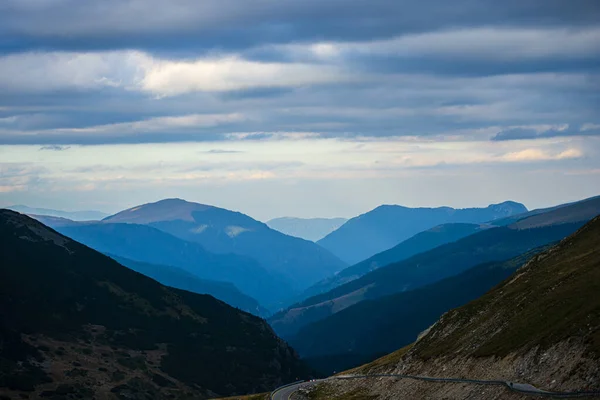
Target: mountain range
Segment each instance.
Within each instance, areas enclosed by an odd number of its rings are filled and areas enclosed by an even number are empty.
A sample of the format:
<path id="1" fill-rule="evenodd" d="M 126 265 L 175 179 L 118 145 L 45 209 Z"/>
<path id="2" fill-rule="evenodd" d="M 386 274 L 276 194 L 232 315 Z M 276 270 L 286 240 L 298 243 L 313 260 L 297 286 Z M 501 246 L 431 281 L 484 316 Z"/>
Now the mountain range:
<path id="1" fill-rule="evenodd" d="M 309 298 L 272 316 L 269 321 L 278 334 L 285 338 L 293 338 L 301 328 L 329 317 L 345 309 L 361 302 L 415 289 L 461 273 L 480 264 L 506 260 L 561 239 L 572 233 L 585 223 L 600 213 L 600 197 L 586 200 L 532 216 L 527 216 L 509 225 L 481 230 L 457 241 L 445 244 L 403 260 L 384 266 L 329 291 Z"/>
<path id="2" fill-rule="evenodd" d="M 419 288 L 368 301 L 361 302 L 329 317 L 302 328 L 289 342 L 298 351 L 301 356 L 326 375 L 355 366 L 357 360 L 372 360 L 411 343 L 444 313 L 479 297 L 511 275 L 524 263 L 550 246 L 544 246 L 530 251 L 507 261 L 482 263 L 459 274 Z"/>
<path id="3" fill-rule="evenodd" d="M 470 223 L 477 224 L 526 212 L 527 208 L 522 204 L 510 201 L 497 204 L 492 204 L 485 208 L 474 208 L 456 209 L 449 207 L 427 208 L 410 208 L 397 205 L 382 205 L 366 213 L 351 219 L 338 229 L 319 241 L 318 244 L 349 264 L 355 264 L 392 247 L 418 233 L 442 224 L 451 223 Z"/>
<path id="4" fill-rule="evenodd" d="M 419 233 L 395 246 L 343 270 L 338 273 L 319 282 L 307 289 L 300 297 L 307 298 L 326 292 L 351 281 L 359 278 L 364 275 L 381 267 L 395 262 L 399 262 L 412 256 L 426 251 L 447 243 L 450 243 L 489 227 L 489 225 L 472 224 L 462 223 L 453 223 L 440 225 Z"/>
<path id="5" fill-rule="evenodd" d="M 94 210 L 78 211 L 65 211 L 43 208 L 35 208 L 22 205 L 14 205 L 6 208 L 8 209 L 30 215 L 41 215 L 64 218 L 75 221 L 100 220 L 110 215 L 103 212 Z"/>
<path id="6" fill-rule="evenodd" d="M 110 258 L 70 239 L 26 216 L 9 210 L 0 210 L 0 240 L 2 244 L 0 276 L 0 394 L 2 398 L 27 397 L 62 399 L 79 398 L 178 399 L 202 398 L 270 390 L 276 386 L 309 374 L 292 349 L 279 339 L 263 320 L 229 306 L 213 297 L 165 287 L 159 283 L 122 265 Z"/>
<path id="7" fill-rule="evenodd" d="M 269 227 L 285 234 L 316 242 L 337 229 L 344 224 L 348 220 L 345 218 L 304 218 L 282 217 L 269 220 L 266 223 Z"/>
<path id="8" fill-rule="evenodd" d="M 544 391 L 576 393 L 568 397 L 583 397 L 588 391 L 588 398 L 597 398 L 592 393 L 600 393 L 600 285 L 600 216 L 590 222 L 555 246 L 536 255 L 499 284 L 477 299 L 445 313 L 412 344 L 370 363 L 349 371 L 344 374 L 403 374 L 420 376 L 476 379 L 516 382 L 532 385 Z M 469 398 L 504 399 L 522 397 L 500 386 L 430 382 L 407 379 L 395 379 L 379 383 L 371 379 L 352 379 L 320 384 L 309 398 L 320 400 L 326 398 L 346 398 L 360 391 L 362 398 L 409 398 L 416 393 L 431 399 Z"/>
<path id="9" fill-rule="evenodd" d="M 153 203 L 146 204 L 126 210 L 104 219 L 104 223 L 121 223 L 147 225 L 189 242 L 199 243 L 209 252 L 221 254 L 231 253 L 249 257 L 256 261 L 267 271 L 284 277 L 289 286 L 290 297 L 320 280 L 348 266 L 325 249 L 312 242 L 283 234 L 244 214 L 216 207 L 189 202 L 179 199 L 168 199 Z"/>

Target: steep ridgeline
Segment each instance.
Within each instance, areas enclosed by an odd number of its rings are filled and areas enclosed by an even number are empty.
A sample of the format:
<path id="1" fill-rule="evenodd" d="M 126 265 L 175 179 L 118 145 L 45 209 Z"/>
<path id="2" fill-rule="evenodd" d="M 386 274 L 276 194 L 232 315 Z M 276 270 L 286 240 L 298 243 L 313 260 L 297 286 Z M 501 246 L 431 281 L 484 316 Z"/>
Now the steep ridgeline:
<path id="1" fill-rule="evenodd" d="M 254 299 L 242 293 L 232 284 L 228 282 L 200 279 L 195 275 L 180 268 L 169 266 L 145 263 L 135 261 L 125 258 L 107 254 L 122 265 L 158 281 L 163 285 L 200 294 L 208 294 L 232 306 L 260 317 L 267 317 L 270 313 L 265 309 Z"/>
<path id="2" fill-rule="evenodd" d="M 233 253 L 250 257 L 256 260 L 267 270 L 285 277 L 293 290 L 288 291 L 289 297 L 322 279 L 343 269 L 346 265 L 328 251 L 312 242 L 286 235 L 269 228 L 266 224 L 259 222 L 244 214 L 206 205 L 188 202 L 178 199 L 170 199 L 143 205 L 119 213 L 104 220 L 105 222 L 142 224 L 148 225 L 188 241 L 199 243 L 209 251 L 219 253 Z"/>
<path id="3" fill-rule="evenodd" d="M 507 261 L 481 264 L 460 274 L 420 288 L 368 301 L 361 302 L 327 318 L 304 327 L 289 342 L 312 367 L 327 375 L 353 367 L 360 363 L 372 360 L 412 343 L 420 333 L 430 326 L 444 313 L 479 297 L 508 277 L 533 256 L 546 248 L 538 248 Z"/>
<path id="4" fill-rule="evenodd" d="M 574 219 L 576 215 L 580 214 L 583 220 L 596 211 L 600 200 L 600 196 L 593 197 L 569 203 L 562 204 L 552 207 L 532 210 L 521 214 L 517 214 L 509 217 L 494 220 L 490 222 L 491 225 L 500 226 L 505 226 L 513 224 L 520 220 L 527 220 L 528 224 L 534 223 L 539 226 L 555 224 L 560 223 L 561 220 L 570 221 Z M 537 218 L 530 218 L 537 215 L 541 215 Z"/>
<path id="5" fill-rule="evenodd" d="M 472 224 L 455 223 L 441 225 L 419 233 L 388 250 L 379 253 L 365 260 L 347 268 L 335 275 L 327 278 L 310 287 L 302 294 L 302 298 L 305 299 L 326 292 L 344 284 L 359 278 L 368 273 L 386 265 L 404 260 L 419 253 L 427 251 L 444 244 L 450 243 L 475 233 L 487 227 L 486 225 Z"/>
<path id="6" fill-rule="evenodd" d="M 152 227 L 138 224 L 110 223 L 81 224 L 77 225 L 61 223 L 55 226 L 50 219 L 50 225 L 59 232 L 100 252 L 140 262 L 177 267 L 189 272 L 202 279 L 230 282 L 243 292 L 265 305 L 276 302 L 282 297 L 287 296 L 290 288 L 285 279 L 266 270 L 251 258 L 234 254 L 215 254 L 208 251 L 200 244 L 186 241 Z M 46 218 L 40 220 L 46 223 Z"/>
<path id="7" fill-rule="evenodd" d="M 285 234 L 316 242 L 343 225 L 348 220 L 345 218 L 304 218 L 282 217 L 270 220 L 266 222 L 269 227 Z"/>
<path id="8" fill-rule="evenodd" d="M 418 342 L 414 345 L 350 372 L 357 373 L 395 373 L 439 377 L 462 377 L 472 379 L 501 380 L 528 383 L 547 391 L 600 391 L 600 274 L 600 217 L 595 219 L 556 246 L 536 256 L 501 284 L 475 301 L 444 314 Z M 487 399 L 509 398 L 510 394 L 503 389 L 490 389 L 475 385 L 437 384 L 407 380 L 399 380 L 383 384 L 365 380 L 341 382 L 329 390 L 341 394 L 353 391 L 358 386 L 365 388 L 368 395 L 390 398 L 403 398 L 411 393 L 418 393 L 426 399 L 481 398 L 483 390 Z"/>
<path id="9" fill-rule="evenodd" d="M 168 288 L 151 279 L 120 265 L 115 261 L 50 229 L 29 217 L 7 210 L 0 210 L 0 241 L 2 245 L 0 275 L 0 396 L 18 399 L 19 393 L 30 392 L 37 398 L 168 399 L 189 399 L 268 390 L 280 384 L 306 375 L 306 370 L 289 347 L 277 337 L 263 320 L 233 308 L 209 296 Z"/>
<path id="10" fill-rule="evenodd" d="M 418 233 L 441 224 L 452 223 L 471 223 L 478 224 L 528 211 L 523 204 L 508 201 L 500 204 L 491 205 L 485 208 L 478 208 L 456 209 L 448 207 L 430 208 L 411 208 L 395 205 L 384 205 L 366 213 L 351 219 L 338 229 L 319 241 L 318 244 L 332 252 L 336 256 L 350 264 L 355 264 L 392 247 Z"/>
<path id="11" fill-rule="evenodd" d="M 271 325 L 283 338 L 291 338 L 304 326 L 327 317 L 364 300 L 371 300 L 396 293 L 411 290 L 463 272 L 479 264 L 510 259 L 538 247 L 560 240 L 573 232 L 600 212 L 600 197 L 593 207 L 586 207 L 586 213 L 580 213 L 580 206 L 576 204 L 562 208 L 561 213 L 569 214 L 569 210 L 574 210 L 569 219 L 564 216 L 557 225 L 547 224 L 547 220 L 539 219 L 543 214 L 525 218 L 512 225 L 487 229 L 454 242 L 443 245 L 405 260 L 385 266 L 330 291 L 310 298 L 275 315 L 269 319 Z M 540 226 L 529 222 L 528 218 L 536 218 Z"/>

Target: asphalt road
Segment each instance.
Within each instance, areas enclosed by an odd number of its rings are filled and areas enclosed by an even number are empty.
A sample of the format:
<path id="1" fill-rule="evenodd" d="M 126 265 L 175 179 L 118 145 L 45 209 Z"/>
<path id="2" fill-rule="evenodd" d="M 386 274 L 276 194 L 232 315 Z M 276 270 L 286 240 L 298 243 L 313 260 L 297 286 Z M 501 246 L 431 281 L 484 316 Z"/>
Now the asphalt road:
<path id="1" fill-rule="evenodd" d="M 539 389 L 531 385 L 527 384 L 506 381 L 492 380 L 476 380 L 457 378 L 439 378 L 423 376 L 384 374 L 376 374 L 372 375 L 349 375 L 332 377 L 313 381 L 297 382 L 280 387 L 271 393 L 271 400 L 289 400 L 292 394 L 297 391 L 303 386 L 308 386 L 319 382 L 336 379 L 378 378 L 386 377 L 400 379 L 411 379 L 435 382 L 446 382 L 465 383 L 481 385 L 496 385 L 503 386 L 513 391 L 525 394 L 544 396 L 555 398 L 570 398 L 593 397 L 600 396 L 600 392 L 550 392 Z"/>
<path id="2" fill-rule="evenodd" d="M 320 380 L 301 382 L 279 388 L 275 390 L 275 391 L 271 393 L 271 400 L 289 400 L 291 397 L 291 395 L 303 386 L 308 386 L 320 382 L 327 380 L 325 379 L 320 379 Z"/>

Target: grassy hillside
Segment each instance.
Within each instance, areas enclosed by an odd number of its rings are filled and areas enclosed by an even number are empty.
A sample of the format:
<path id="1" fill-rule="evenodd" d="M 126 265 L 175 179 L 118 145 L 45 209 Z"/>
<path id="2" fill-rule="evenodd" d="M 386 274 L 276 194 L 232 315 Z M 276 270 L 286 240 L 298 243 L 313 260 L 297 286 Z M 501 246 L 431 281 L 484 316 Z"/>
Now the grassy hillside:
<path id="1" fill-rule="evenodd" d="M 86 398 L 203 398 L 217 394 L 227 395 L 267 391 L 280 384 L 306 375 L 306 370 L 289 347 L 277 337 L 263 320 L 233 308 L 209 296 L 168 288 L 151 279 L 122 266 L 115 261 L 68 238 L 23 215 L 7 210 L 0 210 L 0 240 L 2 244 L 0 276 L 0 393 L 12 396 L 25 392 L 34 392 L 35 396 L 75 396 Z"/>
<path id="2" fill-rule="evenodd" d="M 563 392 L 600 392 L 600 273 L 600 217 L 598 217 L 555 246 L 535 256 L 507 279 L 478 299 L 444 314 L 420 340 L 370 363 L 343 373 L 360 374 L 388 373 L 438 377 L 498 380 L 530 384 L 544 390 Z M 328 396 L 315 398 L 341 398 L 359 389 L 372 398 L 408 398 L 455 399 L 472 398 L 515 399 L 523 397 L 499 387 L 495 388 L 474 385 L 431 383 L 405 379 L 391 380 L 367 379 L 351 379 L 318 385 L 314 393 L 327 392 Z"/>
<path id="3" fill-rule="evenodd" d="M 417 342 L 372 362 L 346 372 L 362 374 L 396 371 L 435 376 L 468 376 L 474 379 L 481 375 L 489 379 L 505 378 L 532 383 L 547 389 L 551 385 L 568 390 L 600 390 L 600 295 L 600 217 L 597 217 L 578 231 L 555 246 L 535 256 L 525 265 L 500 284 L 478 299 L 444 314 L 427 333 Z"/>
<path id="4" fill-rule="evenodd" d="M 516 350 L 525 350 L 539 345 L 543 350 L 558 342 L 572 338 L 582 338 L 590 354 L 600 359 L 600 216 L 554 248 L 538 256 L 504 283 L 480 298 L 443 316 L 427 336 L 414 347 L 413 354 L 422 358 L 427 358 L 450 354 L 481 356 L 493 355 L 502 356 Z"/>
<path id="5" fill-rule="evenodd" d="M 511 275 L 518 268 L 544 248 L 539 248 L 504 262 L 494 262 L 477 266 L 457 275 L 418 289 L 397 294 L 370 301 L 365 301 L 344 310 L 326 319 L 304 327 L 290 342 L 303 358 L 312 359 L 313 367 L 324 372 L 341 371 L 357 364 L 345 364 L 349 361 L 364 359 L 373 359 L 414 342 L 419 334 L 430 326 L 444 313 L 479 297 Z M 332 370 L 325 371 L 325 366 Z M 338 364 L 332 361 L 338 359 Z"/>

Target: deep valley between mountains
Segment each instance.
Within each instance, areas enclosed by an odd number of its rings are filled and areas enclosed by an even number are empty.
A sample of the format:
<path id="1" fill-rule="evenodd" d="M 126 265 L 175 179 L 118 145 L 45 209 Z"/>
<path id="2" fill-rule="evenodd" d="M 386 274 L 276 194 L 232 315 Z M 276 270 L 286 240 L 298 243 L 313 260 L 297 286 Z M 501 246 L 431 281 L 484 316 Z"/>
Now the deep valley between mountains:
<path id="1" fill-rule="evenodd" d="M 523 204 L 509 201 L 480 208 L 411 208 L 386 204 L 353 218 L 318 219 L 280 218 L 264 223 L 242 213 L 179 199 L 167 199 L 130 208 L 110 216 L 93 212 L 73 213 L 23 207 L 0 210 L 0 399 L 205 399 L 232 396 L 236 399 L 268 399 L 274 390 L 292 382 L 306 381 L 274 392 L 274 398 L 306 399 L 526 399 L 533 394 L 511 390 L 511 386 L 427 381 L 397 377 L 408 376 L 508 382 L 564 395 L 594 396 L 600 392 L 600 196 L 545 209 L 527 210 Z"/>

